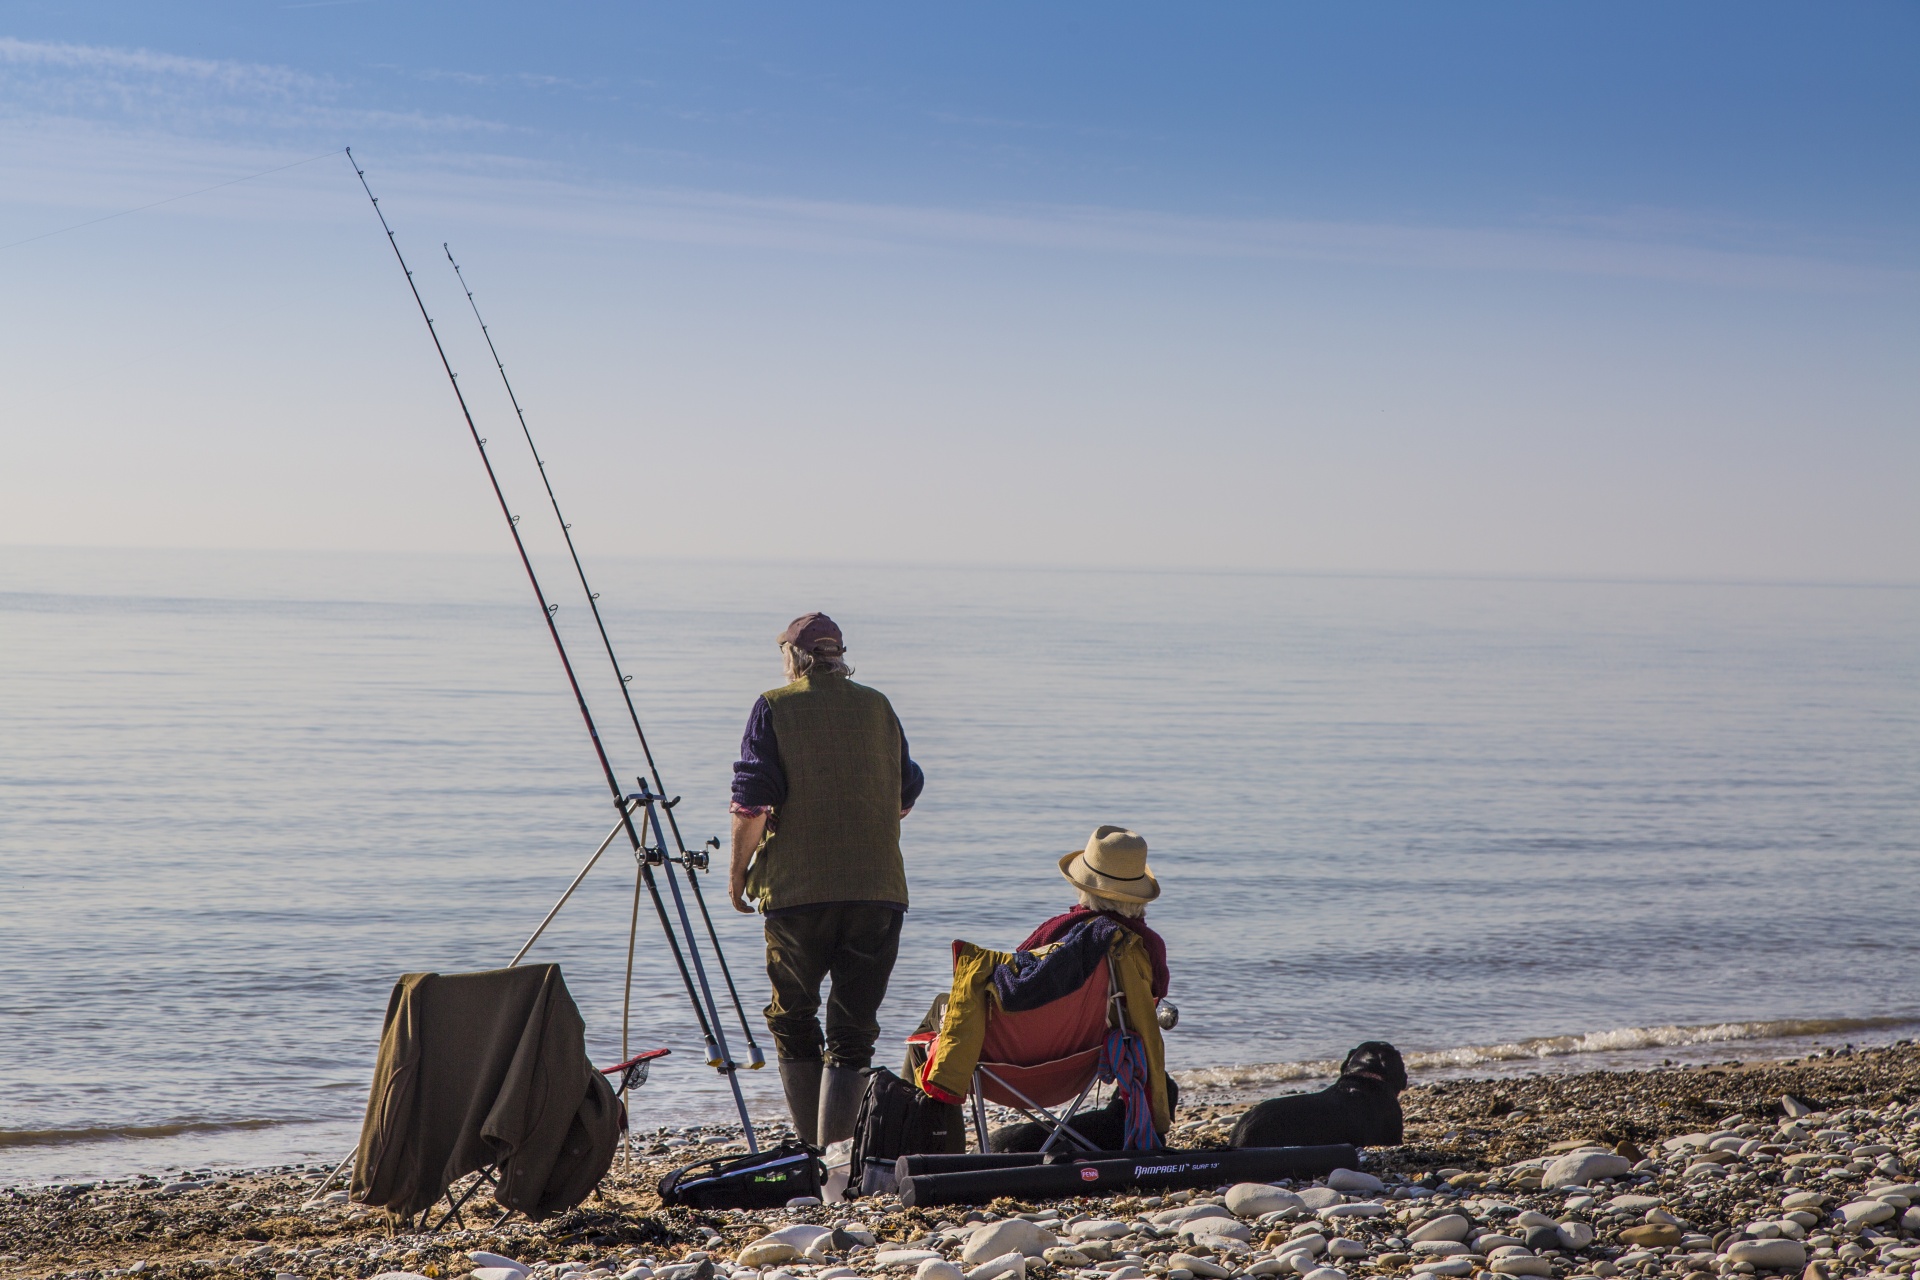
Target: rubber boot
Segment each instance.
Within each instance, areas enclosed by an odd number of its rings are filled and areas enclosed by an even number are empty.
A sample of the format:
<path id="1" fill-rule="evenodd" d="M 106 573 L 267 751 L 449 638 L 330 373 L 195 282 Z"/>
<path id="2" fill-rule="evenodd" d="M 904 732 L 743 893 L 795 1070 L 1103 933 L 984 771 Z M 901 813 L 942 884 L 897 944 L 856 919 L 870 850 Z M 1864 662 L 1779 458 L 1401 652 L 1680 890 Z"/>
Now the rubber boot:
<path id="1" fill-rule="evenodd" d="M 796 1060 L 778 1059 L 778 1069 L 795 1131 L 800 1140 L 810 1146 L 819 1148 L 818 1120 L 821 1110 L 823 1064 L 821 1060 Z"/>
<path id="2" fill-rule="evenodd" d="M 860 1068 L 830 1066 L 825 1069 L 825 1078 L 819 1099 L 818 1133 L 822 1149 L 834 1142 L 853 1137 L 865 1079 Z"/>

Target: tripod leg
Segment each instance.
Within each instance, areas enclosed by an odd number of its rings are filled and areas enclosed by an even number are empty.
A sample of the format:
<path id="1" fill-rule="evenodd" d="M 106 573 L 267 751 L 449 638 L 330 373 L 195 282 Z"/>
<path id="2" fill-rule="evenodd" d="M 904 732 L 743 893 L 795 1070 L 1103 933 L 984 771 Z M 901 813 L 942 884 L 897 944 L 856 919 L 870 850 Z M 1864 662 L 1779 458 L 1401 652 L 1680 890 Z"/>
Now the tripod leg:
<path id="1" fill-rule="evenodd" d="M 687 936 L 688 952 L 712 1021 L 712 1028 L 720 1059 L 720 1069 L 726 1074 L 742 1124 L 744 1137 L 750 1153 L 758 1153 L 757 1139 L 738 1079 L 738 1069 L 727 1050 L 717 1007 L 714 1002 L 687 909 L 676 878 L 669 871 L 668 884 L 674 898 L 676 910 Z M 649 805 L 648 816 L 657 843 L 664 849 L 665 841 L 656 806 Z"/>
<path id="2" fill-rule="evenodd" d="M 629 1039 L 631 992 L 637 936 L 637 926 L 643 883 L 637 867 L 630 921 L 630 930 L 623 996 L 621 1049 L 621 1062 L 627 1061 L 630 1056 Z M 631 1122 L 631 1092 L 626 1083 L 632 1072 L 625 1072 L 622 1079 L 620 1099 L 629 1121 L 628 1133 L 623 1134 L 622 1145 L 625 1158 L 624 1167 L 631 1169 L 632 1155 L 630 1134 Z"/>

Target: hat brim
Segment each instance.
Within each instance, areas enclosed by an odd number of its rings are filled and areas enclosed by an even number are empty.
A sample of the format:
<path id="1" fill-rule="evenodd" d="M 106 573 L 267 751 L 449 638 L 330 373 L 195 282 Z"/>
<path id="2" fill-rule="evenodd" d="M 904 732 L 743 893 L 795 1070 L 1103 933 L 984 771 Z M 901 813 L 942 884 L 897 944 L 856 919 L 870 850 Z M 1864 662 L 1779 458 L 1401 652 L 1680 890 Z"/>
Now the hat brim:
<path id="1" fill-rule="evenodd" d="M 1078 887 L 1101 896 L 1131 903 L 1146 904 L 1156 900 L 1160 893 L 1160 887 L 1149 865 L 1143 866 L 1143 873 L 1139 880 L 1120 880 L 1106 876 L 1084 862 L 1085 849 L 1076 849 L 1061 858 L 1058 865 L 1064 877 Z"/>

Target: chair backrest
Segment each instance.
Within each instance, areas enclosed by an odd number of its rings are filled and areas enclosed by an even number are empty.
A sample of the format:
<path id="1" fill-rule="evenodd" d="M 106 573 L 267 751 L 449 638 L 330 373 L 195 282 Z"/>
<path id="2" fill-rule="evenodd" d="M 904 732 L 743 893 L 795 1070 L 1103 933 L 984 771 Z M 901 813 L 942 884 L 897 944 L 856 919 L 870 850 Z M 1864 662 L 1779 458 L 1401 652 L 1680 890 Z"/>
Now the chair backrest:
<path id="1" fill-rule="evenodd" d="M 990 1004 L 980 1058 L 982 1062 L 1021 1066 L 1035 1066 L 1102 1046 L 1110 1023 L 1111 998 L 1116 989 L 1109 962 L 1099 965 L 1077 991 L 1035 1009 L 1010 1013 Z"/>

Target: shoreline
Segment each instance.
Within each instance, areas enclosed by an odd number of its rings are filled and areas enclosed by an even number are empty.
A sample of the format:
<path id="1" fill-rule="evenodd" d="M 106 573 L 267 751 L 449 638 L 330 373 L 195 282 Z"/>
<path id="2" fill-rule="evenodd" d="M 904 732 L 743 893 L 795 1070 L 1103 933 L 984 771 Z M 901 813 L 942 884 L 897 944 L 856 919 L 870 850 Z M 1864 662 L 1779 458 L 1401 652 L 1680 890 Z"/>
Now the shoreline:
<path id="1" fill-rule="evenodd" d="M 1423 1086 L 1470 1079 L 1507 1080 L 1543 1075 L 1593 1075 L 1669 1069 L 1709 1069 L 1810 1061 L 1875 1048 L 1912 1044 L 1920 1019 L 1906 1016 L 1775 1020 L 1631 1028 L 1433 1051 L 1409 1051 L 1409 1074 Z M 357 1139 L 358 1117 L 351 1120 L 247 1119 L 224 1122 L 190 1120 L 132 1127 L 131 1136 L 171 1139 L 185 1134 L 210 1139 L 219 1131 L 241 1132 L 325 1124 L 340 1131 L 327 1148 L 234 1158 L 201 1150 L 196 1158 L 127 1160 L 114 1172 L 99 1167 L 104 1161 L 79 1161 L 83 1168 L 9 1176 L 0 1170 L 0 1195 L 11 1189 L 45 1189 L 77 1184 L 126 1185 L 145 1177 L 174 1182 L 194 1171 L 205 1177 L 242 1177 L 309 1167 L 324 1156 L 329 1169 Z M 1235 1063 L 1173 1070 L 1188 1110 L 1201 1106 L 1245 1106 L 1266 1097 L 1324 1087 L 1338 1075 L 1339 1059 L 1266 1063 Z M 729 1124 L 722 1091 L 708 1114 L 680 1115 L 635 1130 L 709 1130 Z M 104 1145 L 96 1139 L 0 1147 L 0 1154 L 63 1147 L 84 1150 Z M 1625 1037 L 1637 1043 L 1544 1052 L 1523 1052 L 1529 1048 Z M 1818 1026 L 1815 1033 L 1721 1036 L 1700 1032 Z M 640 1099 L 644 1111 L 656 1116 L 661 1093 L 651 1089 Z M 762 1097 L 756 1103 L 777 1120 L 784 1112 L 778 1099 Z M 122 1131 L 86 1130 L 109 1138 Z M 1857 1043 L 1833 1044 L 1849 1033 Z"/>
<path id="2" fill-rule="evenodd" d="M 538 1225 L 515 1220 L 496 1229 L 396 1235 L 383 1213 L 345 1204 L 338 1189 L 321 1208 L 300 1209 L 325 1170 L 286 1167 L 187 1179 L 0 1191 L 0 1275 L 45 1280 L 105 1280 L 109 1277 L 367 1277 L 398 1270 L 449 1280 L 472 1271 L 468 1250 L 485 1249 L 526 1262 L 672 1261 L 692 1252 L 731 1255 L 771 1226 L 794 1221 L 863 1223 L 882 1240 L 911 1241 L 967 1216 L 964 1207 L 906 1210 L 889 1196 L 797 1211 L 713 1212 L 661 1209 L 652 1190 L 665 1170 L 739 1143 L 738 1126 L 710 1125 L 636 1134 L 632 1168 L 617 1164 L 596 1194 L 576 1209 Z M 1667 1194 L 1683 1220 L 1715 1236 L 1737 1229 L 1801 1184 L 1853 1194 L 1875 1181 L 1903 1185 L 1920 1179 L 1920 1048 L 1911 1043 L 1772 1062 L 1474 1077 L 1416 1084 L 1403 1095 L 1407 1143 L 1367 1152 L 1366 1172 L 1388 1180 L 1385 1204 L 1453 1202 L 1491 1190 L 1516 1203 L 1533 1194 L 1519 1162 L 1536 1162 L 1584 1141 L 1673 1162 L 1663 1145 L 1684 1135 L 1748 1127 L 1764 1138 L 1783 1122 L 1781 1098 L 1789 1096 L 1854 1131 L 1886 1132 L 1885 1154 L 1788 1152 L 1726 1177 L 1714 1175 L 1704 1200 L 1682 1180 Z M 1291 1090 L 1265 1089 L 1185 1098 L 1169 1140 L 1174 1147 L 1221 1145 L 1233 1120 L 1254 1098 Z M 1344 1265 L 1349 1275 L 1395 1276 L 1407 1273 L 1410 1257 L 1383 1246 Z M 1070 1202 L 1098 1216 L 1135 1214 L 1179 1196 Z M 1578 1255 L 1555 1261 L 1551 1275 L 1604 1275 L 1612 1260 Z M 1883 1273 L 1841 1259 L 1825 1275 L 1911 1274 L 1913 1260 L 1902 1257 Z M 1618 1224 L 1599 1223 L 1595 1248 L 1619 1251 Z M 1032 1274 L 1063 1279 L 1078 1273 L 1035 1261 Z M 1370 1242 L 1362 1220 L 1339 1218 L 1340 1228 Z M 1649 1185 L 1665 1190 L 1669 1171 L 1648 1166 Z M 855 1259 L 855 1274 L 880 1276 L 886 1269 Z M 1692 1274 L 1661 1265 L 1649 1275 Z"/>

